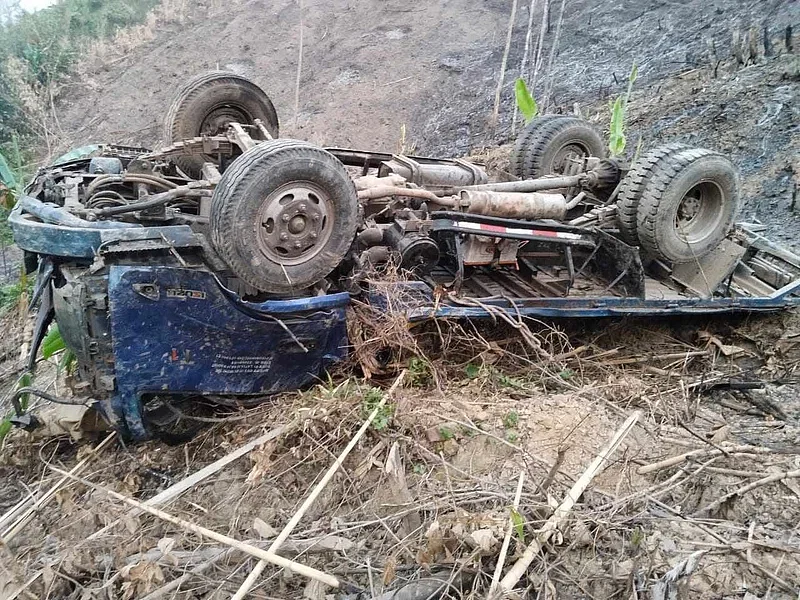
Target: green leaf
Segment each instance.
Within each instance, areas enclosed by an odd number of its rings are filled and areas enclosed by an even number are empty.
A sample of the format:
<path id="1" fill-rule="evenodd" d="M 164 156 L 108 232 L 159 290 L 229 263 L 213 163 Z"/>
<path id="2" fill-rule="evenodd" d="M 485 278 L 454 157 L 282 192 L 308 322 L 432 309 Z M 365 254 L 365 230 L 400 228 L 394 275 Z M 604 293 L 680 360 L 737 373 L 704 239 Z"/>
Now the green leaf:
<path id="1" fill-rule="evenodd" d="M 511 509 L 511 517 L 512 523 L 518 538 L 524 544 L 524 519 L 518 511 L 512 507 Z"/>
<path id="2" fill-rule="evenodd" d="M 69 374 L 73 373 L 73 368 L 77 360 L 76 355 L 68 347 L 59 362 L 58 368 L 58 372 L 65 371 Z"/>
<path id="3" fill-rule="evenodd" d="M 518 78 L 515 83 L 515 98 L 517 106 L 525 119 L 527 123 L 538 115 L 538 107 L 535 100 L 529 91 L 525 82 L 522 78 Z"/>
<path id="4" fill-rule="evenodd" d="M 46 359 L 48 359 L 58 352 L 65 349 L 66 346 L 58 328 L 58 324 L 54 324 L 50 329 L 44 339 L 41 348 L 42 356 Z"/>
<path id="5" fill-rule="evenodd" d="M 626 140 L 624 133 L 624 121 L 625 109 L 621 95 L 611 105 L 611 119 L 609 141 L 609 149 L 612 156 L 616 156 L 621 155 L 625 148 Z"/>
<path id="6" fill-rule="evenodd" d="M 473 363 L 466 364 L 465 371 L 466 375 L 469 379 L 473 379 L 477 378 L 480 374 L 480 366 Z"/>
<path id="7" fill-rule="evenodd" d="M 0 421 L 0 440 L 1 442 L 10 431 L 11 431 L 12 427 L 11 421 L 7 418 Z"/>

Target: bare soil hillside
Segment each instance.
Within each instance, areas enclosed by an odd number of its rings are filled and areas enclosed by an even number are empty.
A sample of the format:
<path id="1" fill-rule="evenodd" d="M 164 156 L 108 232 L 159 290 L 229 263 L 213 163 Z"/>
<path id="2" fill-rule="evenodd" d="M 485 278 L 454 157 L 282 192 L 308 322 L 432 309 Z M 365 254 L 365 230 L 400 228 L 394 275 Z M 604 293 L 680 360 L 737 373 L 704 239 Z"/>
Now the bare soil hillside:
<path id="1" fill-rule="evenodd" d="M 65 146 L 92 141 L 114 141 L 156 146 L 162 141 L 161 123 L 171 96 L 186 79 L 208 69 L 228 69 L 252 78 L 272 96 L 282 120 L 282 136 L 303 138 L 320 144 L 459 156 L 512 139 L 513 81 L 519 75 L 528 29 L 528 11 L 533 4 L 531 55 L 536 57 L 544 1 L 518 1 L 498 121 L 492 125 L 493 104 L 509 22 L 511 2 L 497 0 L 409 3 L 396 0 L 307 0 L 302 11 L 295 0 L 220 2 L 216 0 L 170 2 L 162 6 L 162 19 L 88 53 L 79 75 L 60 95 L 59 119 Z M 744 175 L 746 218 L 762 220 L 788 244 L 794 245 L 799 221 L 789 208 L 796 193 L 797 159 L 800 141 L 800 41 L 800 4 L 786 0 L 680 0 L 573 0 L 562 5 L 550 0 L 539 69 L 525 69 L 541 105 L 549 112 L 578 112 L 605 127 L 608 97 L 622 92 L 632 63 L 640 65 L 631 110 L 629 151 L 671 139 L 709 146 L 730 154 Z M 297 79 L 302 36 L 302 65 Z"/>

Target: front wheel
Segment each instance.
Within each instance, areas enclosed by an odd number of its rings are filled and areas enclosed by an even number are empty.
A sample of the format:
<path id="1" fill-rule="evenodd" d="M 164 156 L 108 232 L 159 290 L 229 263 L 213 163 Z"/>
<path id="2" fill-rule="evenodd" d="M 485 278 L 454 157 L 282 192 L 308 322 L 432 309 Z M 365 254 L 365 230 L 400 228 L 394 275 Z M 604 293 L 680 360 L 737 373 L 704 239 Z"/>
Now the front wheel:
<path id="1" fill-rule="evenodd" d="M 223 71 L 211 71 L 189 80 L 174 98 L 166 115 L 164 126 L 165 139 L 169 142 L 178 142 L 197 137 L 223 134 L 231 122 L 237 122 L 243 125 L 253 125 L 258 118 L 273 138 L 277 138 L 279 133 L 278 117 L 269 96 L 252 81 L 235 73 Z M 214 161 L 212 157 L 201 155 L 186 155 L 173 159 L 179 167 L 192 177 L 199 177 L 204 162 Z"/>
<path id="2" fill-rule="evenodd" d="M 358 201 L 354 184 L 341 162 L 328 152 L 304 142 L 292 140 L 274 140 L 261 143 L 235 160 L 225 172 L 214 192 L 210 223 L 212 243 L 234 273 L 243 280 L 260 291 L 281 295 L 299 292 L 326 277 L 341 261 L 351 246 L 358 223 Z"/>

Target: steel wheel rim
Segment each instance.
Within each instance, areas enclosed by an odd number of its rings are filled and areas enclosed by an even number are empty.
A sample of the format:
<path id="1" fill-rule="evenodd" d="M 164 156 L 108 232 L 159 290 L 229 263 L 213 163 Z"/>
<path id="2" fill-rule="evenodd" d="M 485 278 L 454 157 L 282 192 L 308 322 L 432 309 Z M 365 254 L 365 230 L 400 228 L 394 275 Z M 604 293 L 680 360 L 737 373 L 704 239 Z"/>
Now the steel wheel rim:
<path id="1" fill-rule="evenodd" d="M 272 261 L 285 266 L 292 266 L 305 263 L 320 253 L 330 238 L 334 223 L 334 205 L 330 195 L 314 183 L 306 181 L 295 181 L 282 186 L 268 195 L 263 202 L 258 215 L 256 238 L 261 252 Z"/>
<path id="2" fill-rule="evenodd" d="M 714 234 L 723 218 L 725 194 L 720 186 L 713 181 L 703 180 L 694 185 L 682 198 L 677 207 L 674 219 L 674 226 L 682 240 L 690 244 L 696 244 Z"/>

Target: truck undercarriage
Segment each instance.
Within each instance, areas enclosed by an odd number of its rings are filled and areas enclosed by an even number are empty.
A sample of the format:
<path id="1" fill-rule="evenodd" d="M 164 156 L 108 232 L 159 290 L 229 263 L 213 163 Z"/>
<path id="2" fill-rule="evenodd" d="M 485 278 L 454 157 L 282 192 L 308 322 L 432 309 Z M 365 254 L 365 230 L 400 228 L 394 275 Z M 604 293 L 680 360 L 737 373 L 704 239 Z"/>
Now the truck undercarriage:
<path id="1" fill-rule="evenodd" d="M 679 314 L 778 310 L 797 303 L 800 286 L 800 258 L 762 237 L 755 225 L 737 224 L 738 180 L 731 162 L 714 152 L 673 144 L 646 153 L 631 166 L 605 155 L 603 142 L 591 126 L 571 116 L 549 115 L 532 121 L 517 140 L 508 174 L 493 182 L 482 167 L 465 161 L 403 156 L 336 148 L 322 149 L 301 141 L 278 138 L 278 120 L 269 98 L 251 82 L 229 73 L 210 73 L 188 82 L 167 113 L 165 135 L 173 144 L 159 151 L 119 146 L 97 146 L 91 154 L 41 168 L 9 218 L 29 271 L 38 270 L 34 301 L 39 307 L 29 367 L 32 371 L 39 345 L 53 319 L 77 362 L 73 393 L 94 402 L 108 422 L 139 440 L 153 434 L 145 414 L 148 401 L 160 395 L 210 396 L 222 403 L 240 396 L 260 397 L 305 386 L 348 353 L 346 309 L 354 297 L 381 308 L 390 297 L 411 322 L 440 318 L 494 318 L 499 310 L 512 318 Z"/>

